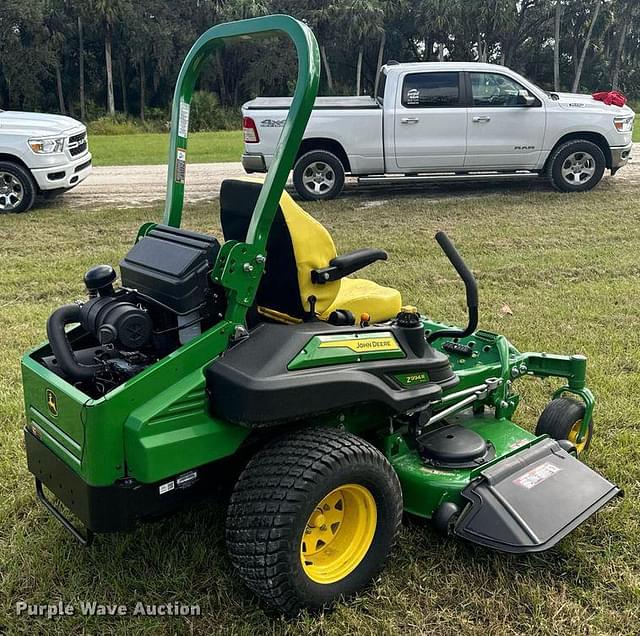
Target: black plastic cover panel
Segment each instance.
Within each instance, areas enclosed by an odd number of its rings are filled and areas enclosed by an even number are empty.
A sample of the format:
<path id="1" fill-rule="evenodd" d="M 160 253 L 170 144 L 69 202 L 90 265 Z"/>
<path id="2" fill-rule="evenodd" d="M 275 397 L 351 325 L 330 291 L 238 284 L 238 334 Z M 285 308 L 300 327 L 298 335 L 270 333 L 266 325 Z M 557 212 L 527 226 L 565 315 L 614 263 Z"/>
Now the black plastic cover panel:
<path id="1" fill-rule="evenodd" d="M 472 481 L 462 494 L 470 503 L 465 507 L 454 527 L 455 534 L 468 540 L 504 552 L 519 553 L 543 551 L 551 547 L 617 495 L 621 494 L 621 490 L 561 448 L 557 441 L 547 439 L 484 470 L 479 479 Z"/>
<path id="2" fill-rule="evenodd" d="M 296 325 L 261 324 L 252 331 L 250 337 L 234 346 L 206 369 L 206 382 L 211 411 L 214 416 L 251 427 L 263 427 L 302 419 L 309 416 L 365 403 L 377 403 L 393 412 L 402 412 L 440 398 L 443 389 L 455 386 L 459 380 L 452 370 L 447 356 L 428 346 L 424 357 L 416 357 L 411 350 L 402 329 L 385 325 L 385 330 L 392 331 L 406 354 L 407 358 L 343 364 L 292 371 L 287 370 L 288 364 L 314 335 L 349 333 L 366 333 L 366 329 L 339 327 L 318 321 Z M 407 372 L 426 369 L 432 381 L 421 385 L 403 389 L 390 379 L 390 374 Z M 371 331 L 379 331 L 379 327 L 371 327 Z"/>
<path id="3" fill-rule="evenodd" d="M 120 263 L 122 286 L 134 289 L 168 306 L 178 314 L 186 314 L 195 310 L 206 301 L 205 295 L 209 287 L 208 272 L 212 269 L 220 247 L 216 238 L 190 231 L 159 225 L 135 244 Z"/>

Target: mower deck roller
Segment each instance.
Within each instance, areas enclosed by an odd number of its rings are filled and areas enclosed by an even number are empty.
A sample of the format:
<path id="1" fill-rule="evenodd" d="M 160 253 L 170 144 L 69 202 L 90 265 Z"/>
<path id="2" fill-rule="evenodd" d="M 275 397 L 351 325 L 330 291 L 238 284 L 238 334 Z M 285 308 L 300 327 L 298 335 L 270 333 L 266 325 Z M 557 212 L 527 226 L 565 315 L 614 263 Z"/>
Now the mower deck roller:
<path id="1" fill-rule="evenodd" d="M 114 268 L 102 264 L 85 273 L 86 300 L 54 310 L 46 327 L 50 339 L 27 353 L 22 361 L 26 414 L 26 453 L 39 499 L 62 525 L 85 544 L 94 533 L 130 531 L 139 521 L 176 508 L 202 496 L 215 496 L 219 483 L 234 480 L 226 521 L 226 546 L 241 579 L 266 602 L 287 613 L 322 608 L 365 587 L 379 573 L 395 541 L 403 511 L 432 520 L 440 530 L 507 553 L 548 549 L 620 491 L 577 459 L 591 442 L 594 399 L 586 384 L 585 357 L 520 352 L 503 336 L 478 329 L 478 295 L 474 277 L 446 234 L 436 238 L 466 286 L 469 320 L 464 329 L 426 318 L 415 307 L 402 305 L 399 291 L 350 275 L 387 255 L 376 247 L 338 256 L 330 234 L 283 191 L 316 96 L 320 66 L 317 42 L 308 27 L 286 16 L 271 16 L 213 27 L 194 44 L 180 72 L 173 103 L 165 224 L 146 223 L 120 264 L 120 286 Z M 223 184 L 221 202 L 223 238 L 181 229 L 191 94 L 203 63 L 225 42 L 280 34 L 291 37 L 298 53 L 298 83 L 271 169 L 263 182 L 238 179 Z M 520 398 L 515 386 L 522 375 L 564 380 L 542 413 L 535 434 L 513 422 Z"/>

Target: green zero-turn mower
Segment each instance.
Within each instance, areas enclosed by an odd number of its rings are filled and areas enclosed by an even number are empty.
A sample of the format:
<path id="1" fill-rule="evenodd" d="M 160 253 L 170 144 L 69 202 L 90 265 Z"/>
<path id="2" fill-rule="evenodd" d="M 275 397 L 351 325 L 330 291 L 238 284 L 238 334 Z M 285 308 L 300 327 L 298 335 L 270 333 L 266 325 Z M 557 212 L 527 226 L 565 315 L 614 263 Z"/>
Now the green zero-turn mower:
<path id="1" fill-rule="evenodd" d="M 474 278 L 445 233 L 435 237 L 466 286 L 469 321 L 464 329 L 426 318 L 413 307 L 402 306 L 399 291 L 347 276 L 388 255 L 380 249 L 364 249 L 338 256 L 329 233 L 283 191 L 317 93 L 320 60 L 314 35 L 305 25 L 287 16 L 270 16 L 212 27 L 193 45 L 180 72 L 173 104 L 167 199 L 164 224 L 146 223 L 120 264 L 120 286 L 114 288 L 115 270 L 103 264 L 85 274 L 88 299 L 56 309 L 47 323 L 48 341 L 26 354 L 22 362 L 26 411 L 26 451 L 39 500 L 78 539 L 87 544 L 96 532 L 130 531 L 139 519 L 158 516 L 213 490 L 223 475 L 237 474 L 226 517 L 226 540 L 232 564 L 251 591 L 286 612 L 323 607 L 364 587 L 382 567 L 397 534 L 403 511 L 432 520 L 439 530 L 506 553 L 547 550 L 621 491 L 577 459 L 591 441 L 594 398 L 585 385 L 585 357 L 519 352 L 504 336 L 477 329 L 478 301 Z M 247 40 L 284 33 L 294 41 L 299 61 L 297 86 L 272 166 L 264 181 L 228 180 L 222 186 L 220 202 L 224 239 L 181 229 L 190 99 L 203 63 L 227 40 Z M 514 388 L 520 376 L 564 377 L 565 381 L 541 414 L 534 434 L 511 421 L 520 399 Z M 46 495 L 43 485 L 84 524 L 84 532 Z"/>

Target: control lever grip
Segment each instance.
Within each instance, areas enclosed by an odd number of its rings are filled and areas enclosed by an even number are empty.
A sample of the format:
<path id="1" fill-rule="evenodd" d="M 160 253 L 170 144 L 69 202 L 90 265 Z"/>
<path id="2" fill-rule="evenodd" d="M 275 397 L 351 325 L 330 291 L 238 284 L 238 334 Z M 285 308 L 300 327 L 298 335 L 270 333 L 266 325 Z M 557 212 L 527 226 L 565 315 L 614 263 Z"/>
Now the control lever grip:
<path id="1" fill-rule="evenodd" d="M 459 253 L 445 232 L 439 230 L 434 237 L 464 283 L 466 291 L 467 305 L 469 307 L 478 308 L 478 292 L 476 280 Z"/>
<path id="2" fill-rule="evenodd" d="M 430 343 L 446 337 L 453 338 L 462 338 L 471 335 L 477 327 L 478 321 L 478 292 L 476 280 L 459 253 L 446 234 L 442 231 L 438 231 L 434 237 L 462 280 L 465 286 L 468 312 L 468 325 L 463 329 L 445 329 L 431 333 L 426 339 Z"/>

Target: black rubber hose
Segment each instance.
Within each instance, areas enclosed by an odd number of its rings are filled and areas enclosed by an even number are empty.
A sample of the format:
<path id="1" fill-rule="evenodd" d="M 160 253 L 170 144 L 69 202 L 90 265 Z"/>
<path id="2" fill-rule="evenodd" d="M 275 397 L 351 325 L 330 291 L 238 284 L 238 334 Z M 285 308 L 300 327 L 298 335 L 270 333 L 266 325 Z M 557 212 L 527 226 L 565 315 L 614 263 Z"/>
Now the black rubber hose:
<path id="1" fill-rule="evenodd" d="M 477 283 L 472 273 L 453 244 L 444 232 L 440 231 L 434 237 L 453 266 L 465 285 L 468 314 L 468 323 L 464 330 L 457 329 L 443 330 L 432 333 L 428 336 L 427 341 L 431 343 L 436 340 L 447 337 L 461 338 L 470 335 L 476 330 L 478 323 L 478 294 Z"/>
<path id="2" fill-rule="evenodd" d="M 65 325 L 80 322 L 81 307 L 76 304 L 68 304 L 61 307 L 52 313 L 47 322 L 47 333 L 50 345 L 59 367 L 74 380 L 89 380 L 94 378 L 97 371 L 102 368 L 101 364 L 90 365 L 80 364 L 76 359 L 65 332 Z"/>

